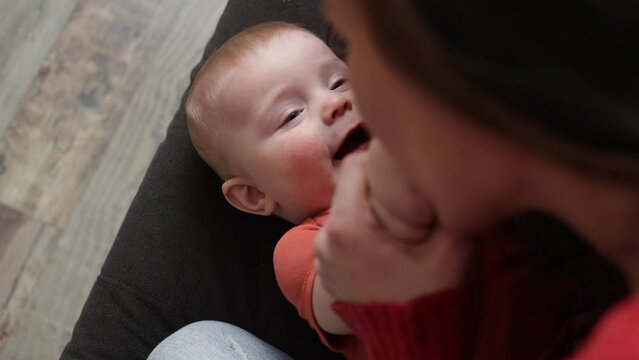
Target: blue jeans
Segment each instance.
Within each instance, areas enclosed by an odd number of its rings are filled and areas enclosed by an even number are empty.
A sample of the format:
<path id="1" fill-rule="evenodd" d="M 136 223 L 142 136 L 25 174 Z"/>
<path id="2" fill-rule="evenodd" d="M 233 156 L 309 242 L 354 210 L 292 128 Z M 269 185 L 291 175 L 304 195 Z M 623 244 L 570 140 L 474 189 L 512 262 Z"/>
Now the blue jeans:
<path id="1" fill-rule="evenodd" d="M 274 347 L 251 334 L 233 325 L 216 321 L 199 321 L 186 326 L 171 335 L 159 344 L 149 356 L 148 360 L 212 360 L 216 359 L 243 360 L 261 359 L 272 360 L 292 360 L 289 356 Z"/>

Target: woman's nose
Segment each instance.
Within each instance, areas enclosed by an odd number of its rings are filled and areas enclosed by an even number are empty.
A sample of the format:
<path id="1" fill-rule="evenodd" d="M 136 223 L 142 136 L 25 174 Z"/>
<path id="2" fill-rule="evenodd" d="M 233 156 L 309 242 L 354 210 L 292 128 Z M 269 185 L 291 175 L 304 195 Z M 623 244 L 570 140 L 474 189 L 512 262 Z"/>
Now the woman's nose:
<path id="1" fill-rule="evenodd" d="M 334 95 L 327 100 L 322 113 L 322 120 L 328 125 L 333 124 L 338 118 L 343 116 L 347 111 L 352 110 L 352 103 L 346 96 Z"/>

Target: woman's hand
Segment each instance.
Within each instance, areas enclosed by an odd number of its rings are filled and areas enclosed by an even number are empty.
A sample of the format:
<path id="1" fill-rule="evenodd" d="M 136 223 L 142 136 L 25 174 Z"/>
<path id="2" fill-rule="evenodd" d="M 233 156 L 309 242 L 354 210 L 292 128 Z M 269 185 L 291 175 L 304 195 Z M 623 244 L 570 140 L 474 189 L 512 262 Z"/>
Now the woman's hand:
<path id="1" fill-rule="evenodd" d="M 388 152 L 383 144 L 377 138 L 373 138 L 368 149 L 368 159 L 366 163 L 366 176 L 369 205 L 373 214 L 382 227 L 395 238 L 401 241 L 410 243 L 427 240 L 435 220 L 434 212 L 429 202 L 420 196 L 416 186 L 414 186 L 408 177 L 405 170 Z"/>
<path id="2" fill-rule="evenodd" d="M 342 165 L 330 215 L 328 220 L 316 239 L 317 270 L 327 291 L 338 300 L 350 302 L 403 302 L 423 294 L 457 286 L 463 281 L 467 264 L 471 249 L 471 243 L 461 238 L 447 234 L 435 227 L 429 237 L 424 241 L 410 243 L 399 241 L 380 225 L 370 208 L 367 197 L 366 167 L 367 163 L 367 153 L 350 155 Z"/>

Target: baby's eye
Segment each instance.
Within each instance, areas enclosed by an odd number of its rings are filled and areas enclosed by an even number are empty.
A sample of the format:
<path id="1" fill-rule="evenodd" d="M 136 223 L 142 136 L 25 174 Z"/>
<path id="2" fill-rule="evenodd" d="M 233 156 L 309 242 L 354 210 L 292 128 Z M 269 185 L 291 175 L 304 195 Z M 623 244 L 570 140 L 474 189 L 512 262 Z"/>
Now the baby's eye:
<path id="1" fill-rule="evenodd" d="M 342 78 L 336 81 L 330 86 L 330 90 L 334 90 L 340 87 L 345 84 L 347 80 L 344 78 Z"/>
<path id="2" fill-rule="evenodd" d="M 294 110 L 296 111 L 293 111 L 287 115 L 284 121 L 284 125 L 285 124 L 293 120 L 298 117 L 301 113 L 302 112 L 298 110 Z"/>

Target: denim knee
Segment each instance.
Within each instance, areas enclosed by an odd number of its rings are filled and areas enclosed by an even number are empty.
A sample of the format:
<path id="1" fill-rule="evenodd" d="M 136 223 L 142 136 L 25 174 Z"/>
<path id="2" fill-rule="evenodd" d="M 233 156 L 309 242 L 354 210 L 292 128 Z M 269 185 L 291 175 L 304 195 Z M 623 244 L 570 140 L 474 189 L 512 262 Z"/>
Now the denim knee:
<path id="1" fill-rule="evenodd" d="M 243 360 L 256 359 L 291 360 L 287 355 L 260 339 L 240 328 L 227 323 L 216 321 L 199 321 L 186 326 L 171 335 L 159 344 L 149 356 L 148 360 L 188 360 L 239 359 Z"/>

